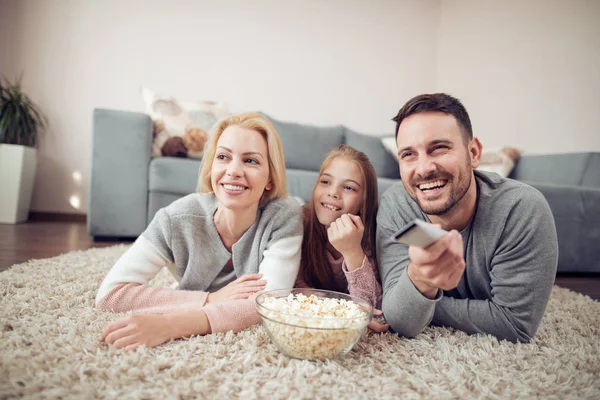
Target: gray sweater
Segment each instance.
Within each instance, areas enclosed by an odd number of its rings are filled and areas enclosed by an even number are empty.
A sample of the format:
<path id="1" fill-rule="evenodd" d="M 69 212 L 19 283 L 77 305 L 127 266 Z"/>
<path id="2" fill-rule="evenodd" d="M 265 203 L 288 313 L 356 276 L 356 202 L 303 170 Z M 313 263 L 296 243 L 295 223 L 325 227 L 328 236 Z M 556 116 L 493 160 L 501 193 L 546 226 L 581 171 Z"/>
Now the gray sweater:
<path id="1" fill-rule="evenodd" d="M 263 273 L 274 277 L 268 285 L 274 289 L 279 288 L 275 278 L 285 276 L 285 280 L 293 284 L 299 265 L 287 264 L 282 265 L 277 254 L 297 253 L 296 242 L 301 241 L 303 230 L 301 208 L 297 201 L 291 198 L 284 198 L 272 201 L 258 210 L 255 222 L 251 226 L 233 246 L 231 253 L 224 247 L 212 219 L 218 205 L 215 196 L 211 194 L 191 194 L 160 210 L 142 235 L 151 242 L 158 252 L 166 259 L 174 263 L 176 267 L 176 275 L 180 278 L 179 289 L 185 290 L 216 291 L 242 275 L 259 272 L 259 264 Z M 266 254 L 274 253 L 267 264 L 263 263 Z M 234 269 L 223 268 L 231 258 Z"/>
<path id="2" fill-rule="evenodd" d="M 442 292 L 433 300 L 427 298 L 418 291 L 408 277 L 406 269 L 409 262 L 407 246 L 390 240 L 394 232 L 413 219 L 429 220 L 407 193 L 401 182 L 388 189 L 382 197 L 377 219 L 377 246 L 383 290 L 383 310 L 386 320 L 395 331 L 404 336 L 413 337 L 430 324 L 451 327 L 470 333 L 489 333 L 503 340 L 528 342 L 533 338 L 544 314 L 554 281 L 558 259 L 558 247 L 553 215 L 543 195 L 535 189 L 523 183 L 503 178 L 496 174 L 475 171 L 478 194 L 475 214 L 461 234 L 463 239 L 466 269 L 456 289 Z"/>

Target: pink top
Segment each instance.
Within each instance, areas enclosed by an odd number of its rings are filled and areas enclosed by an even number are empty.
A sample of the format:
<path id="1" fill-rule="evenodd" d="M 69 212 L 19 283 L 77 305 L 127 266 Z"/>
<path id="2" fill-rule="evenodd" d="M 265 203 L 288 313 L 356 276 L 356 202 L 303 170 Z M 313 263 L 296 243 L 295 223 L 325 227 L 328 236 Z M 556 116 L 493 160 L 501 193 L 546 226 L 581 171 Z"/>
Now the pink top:
<path id="1" fill-rule="evenodd" d="M 347 287 L 347 293 L 353 296 L 360 298 L 369 302 L 377 309 L 381 309 L 382 295 L 382 288 L 377 278 L 378 271 L 372 260 L 365 256 L 360 267 L 352 271 L 348 271 L 347 266 L 342 257 L 336 259 L 328 250 L 326 254 L 328 263 L 323 267 L 329 267 L 333 273 L 336 286 L 341 287 Z M 301 263 L 295 287 L 302 288 L 308 288 L 309 286 L 303 279 L 303 265 Z"/>

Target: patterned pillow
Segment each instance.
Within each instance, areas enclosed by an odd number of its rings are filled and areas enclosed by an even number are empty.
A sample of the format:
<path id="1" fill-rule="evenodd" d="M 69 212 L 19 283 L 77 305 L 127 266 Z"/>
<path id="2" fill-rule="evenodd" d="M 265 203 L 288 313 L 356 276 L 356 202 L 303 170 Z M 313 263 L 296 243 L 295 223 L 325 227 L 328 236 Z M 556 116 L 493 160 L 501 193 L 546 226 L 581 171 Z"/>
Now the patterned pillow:
<path id="1" fill-rule="evenodd" d="M 147 88 L 141 88 L 146 113 L 152 118 L 154 129 L 154 137 L 152 151 L 152 157 L 166 156 L 175 157 L 186 157 L 198 159 L 202 158 L 204 146 L 207 141 L 210 130 L 217 121 L 227 115 L 227 110 L 222 103 L 207 101 L 180 101 L 170 96 L 160 95 Z"/>
<path id="2" fill-rule="evenodd" d="M 503 177 L 508 177 L 520 155 L 522 151 L 513 147 L 504 147 L 500 148 L 483 149 L 480 160 L 480 164 L 476 169 L 490 172 L 494 172 Z M 383 145 L 397 160 L 397 146 L 395 136 L 387 137 L 381 139 Z"/>

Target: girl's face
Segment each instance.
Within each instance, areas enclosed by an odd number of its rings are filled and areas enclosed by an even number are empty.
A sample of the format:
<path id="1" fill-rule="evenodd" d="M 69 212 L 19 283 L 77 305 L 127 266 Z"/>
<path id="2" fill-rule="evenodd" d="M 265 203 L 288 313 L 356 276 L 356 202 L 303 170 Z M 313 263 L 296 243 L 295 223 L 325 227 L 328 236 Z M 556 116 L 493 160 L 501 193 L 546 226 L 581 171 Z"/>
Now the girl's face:
<path id="1" fill-rule="evenodd" d="M 357 215 L 362 207 L 364 192 L 364 182 L 363 175 L 357 163 L 344 158 L 339 157 L 332 160 L 319 177 L 317 184 L 313 193 L 313 202 L 317 218 L 322 225 L 328 226 L 334 221 L 342 215 L 348 213 Z"/>
<path id="2" fill-rule="evenodd" d="M 242 210 L 251 207 L 258 207 L 261 198 L 265 190 L 270 190 L 271 186 L 268 159 L 268 150 L 266 140 L 259 132 L 236 126 L 230 126 L 223 131 L 218 141 L 215 156 L 211 169 L 211 184 L 216 197 L 220 205 L 231 210 Z"/>

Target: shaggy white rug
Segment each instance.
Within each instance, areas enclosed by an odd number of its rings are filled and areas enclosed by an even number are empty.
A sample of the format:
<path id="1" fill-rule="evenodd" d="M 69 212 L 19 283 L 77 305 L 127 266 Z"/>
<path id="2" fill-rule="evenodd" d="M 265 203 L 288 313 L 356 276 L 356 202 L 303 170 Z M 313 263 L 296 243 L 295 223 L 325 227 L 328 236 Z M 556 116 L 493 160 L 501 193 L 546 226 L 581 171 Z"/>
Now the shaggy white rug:
<path id="1" fill-rule="evenodd" d="M 99 341 L 101 329 L 119 315 L 93 309 L 93 301 L 99 284 L 113 263 L 127 247 L 114 247 L 74 252 L 50 259 L 38 260 L 14 266 L 0 275 L 0 398 L 137 398 L 150 399 L 173 398 L 282 398 L 513 398 L 517 397 L 600 398 L 600 303 L 565 289 L 555 287 L 542 325 L 535 340 L 529 344 L 512 344 L 481 335 L 470 336 L 450 329 L 430 328 L 414 339 L 403 339 L 391 334 L 366 334 L 350 353 L 337 361 L 315 362 L 290 360 L 278 352 L 261 326 L 235 334 L 217 334 L 174 341 L 152 349 L 141 348 L 129 353 L 112 349 Z M 167 274 L 161 273 L 153 283 L 166 286 L 172 281 Z"/>

